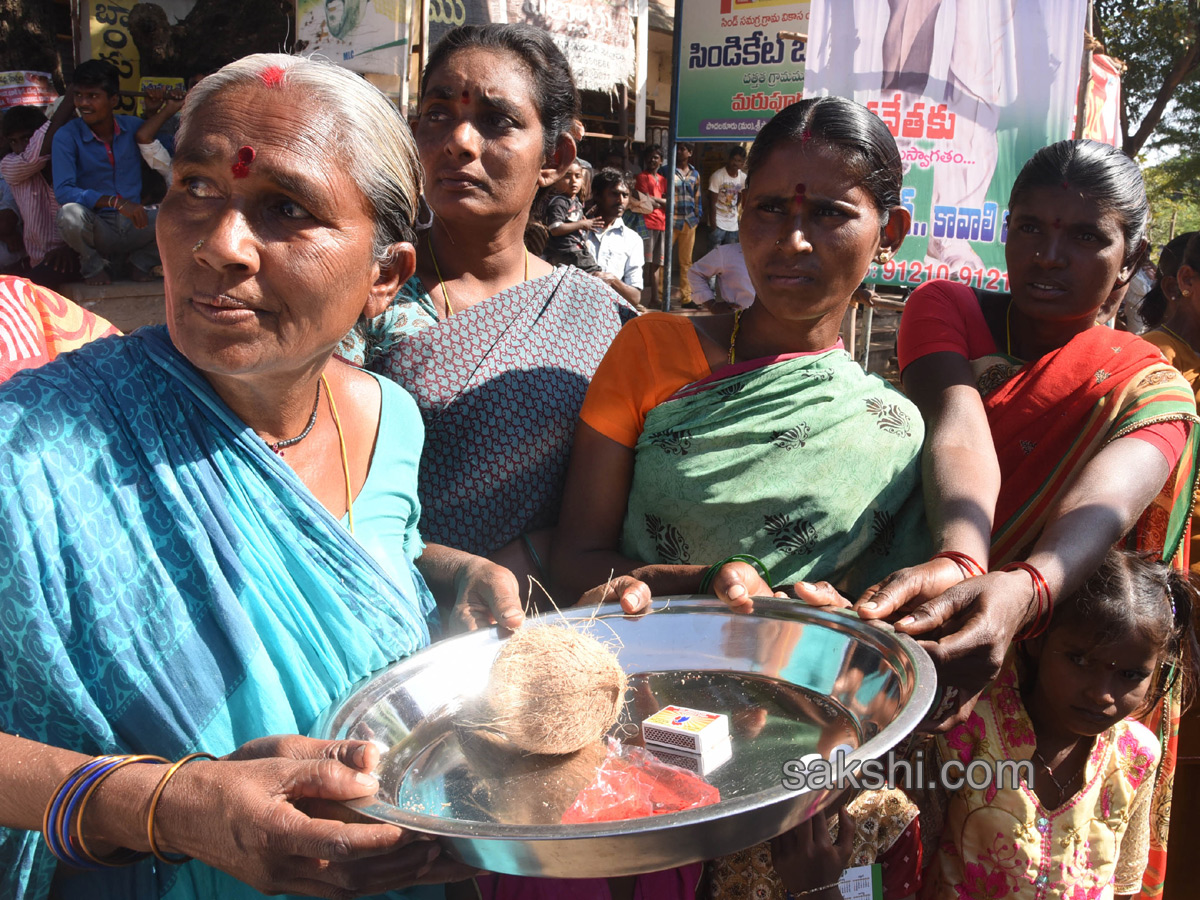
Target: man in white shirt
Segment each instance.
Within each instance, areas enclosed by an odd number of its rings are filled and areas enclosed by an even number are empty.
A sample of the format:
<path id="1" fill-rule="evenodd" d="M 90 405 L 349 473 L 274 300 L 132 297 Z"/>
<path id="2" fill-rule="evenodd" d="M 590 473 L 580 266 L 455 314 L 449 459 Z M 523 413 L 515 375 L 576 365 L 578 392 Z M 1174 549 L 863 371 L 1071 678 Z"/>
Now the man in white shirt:
<path id="1" fill-rule="evenodd" d="M 748 308 L 755 300 L 755 291 L 747 271 L 742 248 L 740 242 L 718 246 L 699 260 L 694 261 L 688 275 L 694 301 L 713 313 L 726 312 L 736 308 Z M 719 301 L 712 283 L 715 279 L 720 295 Z"/>
<path id="2" fill-rule="evenodd" d="M 713 246 L 738 242 L 739 214 L 742 193 L 746 182 L 746 174 L 742 170 L 746 161 L 746 152 L 741 146 L 735 146 L 730 152 L 725 166 L 711 176 L 709 186 L 708 223 L 712 229 L 710 239 Z"/>
<path id="3" fill-rule="evenodd" d="M 597 229 L 586 232 L 586 240 L 601 270 L 594 276 L 599 278 L 640 311 L 644 311 L 641 305 L 643 282 L 644 249 L 641 237 L 623 222 L 622 216 L 628 204 L 630 193 L 628 181 L 624 173 L 614 168 L 605 168 L 594 174 L 592 190 L 596 203 L 595 217 L 600 220 L 601 226 Z"/>

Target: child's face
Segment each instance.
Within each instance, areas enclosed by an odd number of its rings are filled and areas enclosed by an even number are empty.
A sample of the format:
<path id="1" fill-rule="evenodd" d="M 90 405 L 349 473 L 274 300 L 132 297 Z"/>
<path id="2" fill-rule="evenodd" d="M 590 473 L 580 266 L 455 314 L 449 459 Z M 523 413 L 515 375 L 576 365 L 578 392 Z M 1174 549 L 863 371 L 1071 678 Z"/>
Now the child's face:
<path id="1" fill-rule="evenodd" d="M 1129 635 L 1116 642 L 1099 644 L 1100 635 L 1093 629 L 1072 626 L 1056 628 L 1048 633 L 1040 650 L 1033 649 L 1037 660 L 1037 679 L 1033 698 L 1045 725 L 1083 736 L 1099 735 L 1122 719 L 1136 712 L 1145 702 L 1158 661 L 1160 649 L 1144 635 Z"/>
<path id="2" fill-rule="evenodd" d="M 583 175 L 582 168 L 577 164 L 572 164 L 558 183 L 559 188 L 559 192 L 569 196 L 576 196 L 579 192 L 583 179 Z"/>

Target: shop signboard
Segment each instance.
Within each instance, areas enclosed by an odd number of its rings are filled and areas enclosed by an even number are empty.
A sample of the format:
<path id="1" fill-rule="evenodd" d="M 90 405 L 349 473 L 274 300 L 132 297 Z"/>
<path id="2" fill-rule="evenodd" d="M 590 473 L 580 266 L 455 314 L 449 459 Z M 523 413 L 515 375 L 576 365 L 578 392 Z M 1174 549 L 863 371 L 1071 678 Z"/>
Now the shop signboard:
<path id="1" fill-rule="evenodd" d="M 1008 231 L 1007 198 L 1020 167 L 1037 149 L 1070 136 L 1076 109 L 1087 0 L 813 0 L 805 89 L 805 96 L 831 94 L 855 99 L 879 115 L 895 137 L 905 170 L 901 199 L 914 221 L 900 253 L 884 265 L 873 265 L 868 281 L 912 286 L 934 278 L 952 278 L 984 290 L 1008 290 L 1004 248 Z"/>
<path id="2" fill-rule="evenodd" d="M 806 45 L 803 36 L 808 32 L 810 0 L 682 0 L 676 26 L 681 29 L 681 54 L 678 63 L 678 139 L 688 141 L 751 141 L 762 127 L 777 111 L 802 98 L 805 74 Z"/>

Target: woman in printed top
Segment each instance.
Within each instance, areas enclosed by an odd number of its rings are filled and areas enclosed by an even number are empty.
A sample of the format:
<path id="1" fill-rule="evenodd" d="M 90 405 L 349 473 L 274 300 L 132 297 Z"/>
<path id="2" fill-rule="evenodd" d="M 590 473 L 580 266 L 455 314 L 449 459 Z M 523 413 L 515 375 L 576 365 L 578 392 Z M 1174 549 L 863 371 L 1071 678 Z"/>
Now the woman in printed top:
<path id="1" fill-rule="evenodd" d="M 939 757 L 966 765 L 985 761 L 993 772 L 1002 771 L 1001 760 L 1027 764 L 1024 777 L 977 789 L 964 785 L 923 818 L 922 829 L 934 830 L 935 820 L 944 817 L 938 849 L 932 858 L 921 896 L 926 900 L 980 900 L 984 898 L 1100 900 L 1139 893 L 1150 847 L 1152 798 L 1161 745 L 1154 733 L 1127 716 L 1153 707 L 1178 684 L 1190 695 L 1196 680 L 1196 640 L 1192 623 L 1193 591 L 1182 575 L 1162 562 L 1112 548 L 1097 571 L 1075 593 L 1056 606 L 1046 633 L 1021 645 L 967 720 L 938 738 Z"/>
<path id="2" fill-rule="evenodd" d="M 958 559 L 939 558 L 897 574 L 856 608 L 866 617 L 901 617 L 897 629 L 924 638 L 947 689 L 936 711 L 943 727 L 961 721 L 980 692 L 997 675 L 1010 643 L 1043 627 L 1056 598 L 1074 593 L 1120 539 L 1185 565 L 1185 535 L 1194 484 L 1195 404 L 1190 385 L 1142 338 L 1095 324 L 1109 319 L 1145 251 L 1149 207 L 1135 162 L 1111 146 L 1083 140 L 1061 142 L 1040 150 L 1025 164 L 1011 191 L 1006 255 L 1011 294 L 987 294 L 958 283 L 937 280 L 918 289 L 909 300 L 900 325 L 899 358 L 905 390 L 921 410 L 928 432 L 924 460 L 926 502 L 936 548 Z M 1146 885 L 1151 895 L 1162 888 L 1179 697 L 1171 693 L 1144 719 L 1164 744 Z"/>
<path id="3" fill-rule="evenodd" d="M 924 558 L 928 550 L 918 482 L 922 426 L 916 408 L 879 378 L 865 374 L 843 349 L 838 337 L 841 318 L 873 259 L 889 259 L 905 238 L 911 220 L 899 201 L 903 173 L 894 140 L 880 120 L 851 100 L 825 96 L 790 105 L 762 128 L 750 153 L 743 231 L 746 265 L 757 294 L 749 308 L 729 314 L 686 318 L 653 312 L 625 325 L 593 378 L 577 429 L 551 568 L 561 593 L 590 601 L 617 600 L 627 612 L 646 610 L 651 594 L 693 593 L 705 583 L 734 609 L 752 609 L 751 597 L 799 580 L 834 582 L 853 596 L 889 573 Z M 714 881 L 722 896 L 785 896 L 766 844 L 714 863 Z M 886 841 L 856 827 L 854 860 L 873 862 L 893 846 L 915 848 L 914 810 L 899 797 L 894 804 L 851 807 L 857 821 L 888 824 Z M 911 851 L 907 870 L 891 869 L 890 897 L 911 893 L 916 881 Z M 820 900 L 836 896 L 836 889 L 819 882 L 807 885 Z M 763 567 L 725 559 L 733 554 L 752 554 Z"/>
<path id="4" fill-rule="evenodd" d="M 420 469 L 422 533 L 428 540 L 489 557 L 513 571 L 522 585 L 530 574 L 542 579 L 541 561 L 548 558 L 576 419 L 593 372 L 622 323 L 637 312 L 607 285 L 572 266 L 551 266 L 526 250 L 525 233 L 536 191 L 560 180 L 576 157 L 569 130 L 580 106 L 570 66 L 544 30 L 521 24 L 493 24 L 453 28 L 434 46 L 422 77 L 420 113 L 413 131 L 425 176 L 423 193 L 428 218 L 419 234 L 416 271 L 381 314 L 360 321 L 341 346 L 342 356 L 400 384 L 416 399 L 427 434 Z"/>

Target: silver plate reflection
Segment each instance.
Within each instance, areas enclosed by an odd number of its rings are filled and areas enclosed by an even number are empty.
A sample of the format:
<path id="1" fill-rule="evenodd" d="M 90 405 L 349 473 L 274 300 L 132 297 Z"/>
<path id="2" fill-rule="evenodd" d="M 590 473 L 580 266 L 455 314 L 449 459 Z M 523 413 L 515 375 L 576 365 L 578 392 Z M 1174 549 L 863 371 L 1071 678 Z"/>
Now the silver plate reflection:
<path id="1" fill-rule="evenodd" d="M 603 748 L 587 748 L 573 757 L 508 757 L 463 728 L 455 716 L 484 690 L 492 661 L 504 639 L 494 628 L 440 642 L 359 684 L 316 724 L 315 737 L 371 739 L 383 748 L 377 796 L 352 804 L 368 816 L 441 836 L 443 846 L 462 862 L 491 871 L 545 877 L 611 877 L 653 871 L 724 855 L 773 837 L 813 815 L 833 798 L 827 790 L 792 791 L 781 785 L 784 763 L 813 752 L 826 756 L 839 743 L 852 747 L 848 761 L 879 758 L 913 731 L 932 704 L 936 683 L 932 662 L 912 639 L 849 613 L 814 609 L 792 601 L 756 597 L 753 615 L 735 614 L 710 597 L 656 597 L 652 614 L 635 619 L 609 615 L 589 626 L 589 632 L 612 646 L 630 679 L 624 714 L 612 733 L 627 742 L 640 743 L 637 724 L 663 706 L 673 704 L 729 715 L 733 756 L 704 779 L 720 790 L 720 803 L 683 812 L 594 825 L 560 825 L 562 814 L 594 773 Z M 533 621 L 526 627 L 593 618 L 593 609 L 573 609 Z"/>

